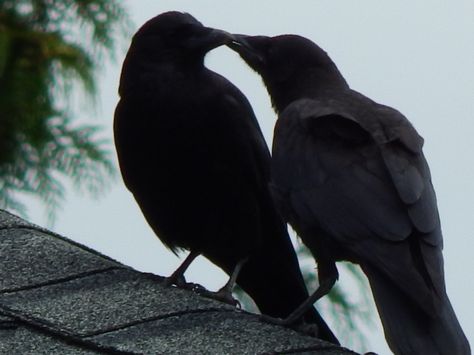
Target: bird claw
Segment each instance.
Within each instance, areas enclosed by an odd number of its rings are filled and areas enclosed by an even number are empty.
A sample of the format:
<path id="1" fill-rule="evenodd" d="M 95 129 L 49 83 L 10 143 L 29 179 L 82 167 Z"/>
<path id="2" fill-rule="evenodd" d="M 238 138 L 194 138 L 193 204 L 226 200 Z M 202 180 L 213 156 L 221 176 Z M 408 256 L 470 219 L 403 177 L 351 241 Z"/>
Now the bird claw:
<path id="1" fill-rule="evenodd" d="M 199 284 L 190 282 L 186 282 L 184 275 L 176 276 L 172 275 L 163 279 L 164 286 L 169 287 L 174 286 L 178 288 L 189 290 L 198 294 L 205 297 L 209 298 L 232 305 L 241 310 L 241 305 L 239 301 L 234 298 L 231 293 L 224 288 L 216 292 L 209 291 L 203 286 Z"/>
<path id="2" fill-rule="evenodd" d="M 190 290 L 196 293 L 198 293 L 203 292 L 208 290 L 203 286 L 197 283 L 188 283 L 183 287 Z"/>
<path id="3" fill-rule="evenodd" d="M 207 291 L 204 286 L 201 285 L 196 283 L 188 282 L 186 281 L 184 276 L 175 277 L 172 276 L 164 278 L 163 282 L 164 286 L 169 287 L 174 286 L 178 288 L 189 290 L 198 293 L 203 291 Z"/>
<path id="4" fill-rule="evenodd" d="M 241 309 L 241 304 L 238 300 L 233 297 L 231 293 L 220 290 L 216 292 L 205 290 L 207 289 L 203 289 L 201 290 L 197 290 L 197 293 L 204 297 L 216 300 L 233 306 L 239 309 Z"/>
<path id="5" fill-rule="evenodd" d="M 168 277 L 165 277 L 163 281 L 163 285 L 167 287 L 173 286 L 173 285 L 179 288 L 186 288 L 188 284 L 185 279 L 184 275 L 176 276 L 172 275 Z"/>
<path id="6" fill-rule="evenodd" d="M 291 328 L 299 332 L 309 336 L 318 338 L 319 336 L 319 328 L 316 324 L 300 323 L 293 326 L 291 326 Z"/>
<path id="7" fill-rule="evenodd" d="M 283 326 L 288 327 L 306 335 L 314 337 L 318 337 L 319 333 L 319 327 L 315 324 L 300 323 L 296 323 L 288 318 L 285 319 L 272 317 L 267 315 L 262 315 L 259 316 L 262 321 L 275 325 Z"/>
<path id="8" fill-rule="evenodd" d="M 267 315 L 262 314 L 258 317 L 264 322 L 269 323 L 275 325 L 285 326 L 288 325 L 285 321 L 286 321 L 285 319 L 272 317 Z"/>

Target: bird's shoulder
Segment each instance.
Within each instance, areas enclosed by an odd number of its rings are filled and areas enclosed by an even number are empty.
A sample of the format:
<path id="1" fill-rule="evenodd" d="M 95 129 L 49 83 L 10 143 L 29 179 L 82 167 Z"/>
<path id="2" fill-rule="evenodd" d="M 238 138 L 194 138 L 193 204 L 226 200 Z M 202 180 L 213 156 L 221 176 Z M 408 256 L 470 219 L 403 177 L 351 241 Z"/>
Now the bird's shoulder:
<path id="1" fill-rule="evenodd" d="M 424 141 L 410 122 L 404 115 L 394 108 L 380 104 L 353 90 L 348 90 L 341 92 L 327 92 L 316 98 L 304 98 L 293 102 L 281 113 L 279 120 L 281 125 L 297 125 L 302 129 L 306 130 L 310 127 L 318 127 L 319 132 L 312 128 L 311 133 L 323 135 L 329 132 L 342 135 L 351 127 L 354 138 L 363 131 L 367 132 L 378 145 L 398 141 L 407 149 L 415 153 L 421 153 Z M 350 140 L 350 135 L 345 138 Z"/>

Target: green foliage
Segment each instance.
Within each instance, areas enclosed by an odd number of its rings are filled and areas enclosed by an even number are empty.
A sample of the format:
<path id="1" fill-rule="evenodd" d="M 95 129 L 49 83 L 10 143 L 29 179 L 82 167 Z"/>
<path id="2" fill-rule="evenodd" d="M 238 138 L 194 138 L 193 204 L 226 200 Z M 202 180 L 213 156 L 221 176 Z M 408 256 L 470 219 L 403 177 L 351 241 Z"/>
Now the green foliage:
<path id="1" fill-rule="evenodd" d="M 114 0 L 0 0 L 0 207 L 12 209 L 24 214 L 27 208 L 20 201 L 17 193 L 25 193 L 40 197 L 45 204 L 51 218 L 64 197 L 64 187 L 60 180 L 66 177 L 72 179 L 78 189 L 85 187 L 93 196 L 103 189 L 105 180 L 113 176 L 114 172 L 107 141 L 100 138 L 99 126 L 74 124 L 71 109 L 71 89 L 79 83 L 92 100 L 96 93 L 96 75 L 104 56 L 113 57 L 117 41 L 127 32 L 130 23 L 121 5 Z"/>

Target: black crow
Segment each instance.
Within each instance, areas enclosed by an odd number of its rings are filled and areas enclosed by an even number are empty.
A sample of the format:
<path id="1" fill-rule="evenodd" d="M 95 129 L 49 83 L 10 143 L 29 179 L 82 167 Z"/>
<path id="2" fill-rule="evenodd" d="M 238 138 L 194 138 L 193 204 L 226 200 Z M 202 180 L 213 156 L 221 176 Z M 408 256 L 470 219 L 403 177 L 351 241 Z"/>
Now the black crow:
<path id="1" fill-rule="evenodd" d="M 310 299 L 309 304 L 328 292 L 338 278 L 336 261 L 345 260 L 359 264 L 369 280 L 389 346 L 395 354 L 470 354 L 469 346 L 446 294 L 442 252 L 442 237 L 435 195 L 427 163 L 422 151 L 423 140 L 408 120 L 397 110 L 377 103 L 350 88 L 334 63 L 325 52 L 310 40 L 296 35 L 283 35 L 274 37 L 256 36 L 236 36 L 237 41 L 230 45 L 261 76 L 270 96 L 275 110 L 279 115 L 274 134 L 272 169 L 272 191 L 283 216 L 294 228 L 317 261 L 320 287 Z M 299 317 L 299 310 L 288 321 Z"/>
<path id="2" fill-rule="evenodd" d="M 168 12 L 155 17 L 142 26 L 134 36 L 123 66 L 119 88 L 120 100 L 116 108 L 114 124 L 115 143 L 124 182 L 135 198 L 149 224 L 163 243 L 175 253 L 183 249 L 190 250 L 190 255 L 172 276 L 173 282 L 181 279 L 185 270 L 196 256 L 202 254 L 230 275 L 237 276 L 236 268 L 241 268 L 236 283 L 251 296 L 263 314 L 285 317 L 308 297 L 295 253 L 288 235 L 286 225 L 276 210 L 268 185 L 270 177 L 270 155 L 253 111 L 247 99 L 232 83 L 204 66 L 204 58 L 207 52 L 230 41 L 230 34 L 205 27 L 188 13 Z M 313 307 L 305 315 L 306 322 L 318 325 L 321 338 L 336 343 L 337 339 Z M 224 290 L 231 291 L 232 280 Z"/>

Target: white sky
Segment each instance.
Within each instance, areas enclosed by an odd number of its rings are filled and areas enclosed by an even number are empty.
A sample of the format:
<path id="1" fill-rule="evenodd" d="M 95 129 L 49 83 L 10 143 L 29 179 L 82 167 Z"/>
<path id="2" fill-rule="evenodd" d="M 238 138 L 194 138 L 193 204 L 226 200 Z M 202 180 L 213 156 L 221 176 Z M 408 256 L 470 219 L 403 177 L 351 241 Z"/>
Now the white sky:
<path id="1" fill-rule="evenodd" d="M 354 1 L 312 0 L 287 1 L 263 0 L 218 1 L 204 0 L 128 0 L 127 5 L 137 28 L 148 19 L 164 11 L 177 10 L 189 12 L 206 25 L 237 33 L 274 35 L 286 33 L 294 33 L 308 37 L 325 49 L 336 63 L 353 89 L 361 92 L 379 102 L 395 107 L 407 116 L 425 139 L 425 154 L 429 162 L 437 194 L 445 242 L 444 252 L 448 293 L 468 339 L 474 340 L 474 258 L 474 242 L 472 227 L 474 220 L 474 3 L 468 0 L 397 1 L 390 2 L 375 0 Z M 177 266 L 180 260 L 163 247 L 147 225 L 132 197 L 119 179 L 102 199 L 96 200 L 69 192 L 66 203 L 58 215 L 54 230 L 70 238 L 87 245 L 140 270 L 168 276 Z M 249 70 L 241 60 L 227 48 L 218 48 L 207 57 L 207 65 L 230 79 L 246 94 L 253 106 L 266 137 L 270 143 L 275 118 L 265 90 L 258 76 Z M 112 139 L 113 110 L 118 99 L 116 95 L 121 64 L 125 53 L 121 53 L 116 63 L 107 63 L 107 72 L 101 77 L 99 107 L 95 123 L 106 126 L 108 136 Z M 203 260 L 198 260 L 187 273 L 187 278 L 213 289 L 220 287 L 227 279 L 217 268 Z M 380 330 L 370 334 L 371 344 L 370 350 L 383 354 L 390 354 Z M 31 202 L 30 220 L 45 226 L 44 214 L 36 202 Z"/>

